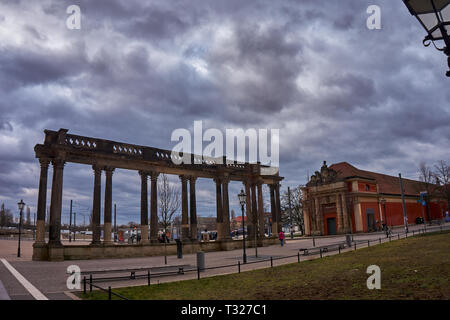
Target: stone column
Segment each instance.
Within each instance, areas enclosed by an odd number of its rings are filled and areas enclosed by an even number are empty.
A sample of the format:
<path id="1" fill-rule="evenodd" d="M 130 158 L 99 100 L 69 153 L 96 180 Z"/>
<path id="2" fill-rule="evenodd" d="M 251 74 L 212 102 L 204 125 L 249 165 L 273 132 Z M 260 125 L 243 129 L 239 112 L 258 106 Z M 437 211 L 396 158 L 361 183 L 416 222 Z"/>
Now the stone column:
<path id="1" fill-rule="evenodd" d="M 320 204 L 319 199 L 317 196 L 314 198 L 315 214 L 315 224 L 316 230 L 315 230 L 317 234 L 321 234 L 321 230 L 320 215 Z"/>
<path id="2" fill-rule="evenodd" d="M 190 233 L 190 237 L 192 241 L 196 241 L 198 240 L 197 235 L 197 222 L 196 201 L 196 192 L 195 185 L 197 177 L 192 176 L 189 178 L 190 192 L 190 228 L 191 226 Z"/>
<path id="3" fill-rule="evenodd" d="M 272 236 L 275 237 L 276 237 L 278 233 L 277 214 L 277 210 L 275 196 L 275 187 L 274 183 L 269 185 L 270 191 L 271 213 L 272 217 Z"/>
<path id="4" fill-rule="evenodd" d="M 150 203 L 151 207 L 150 218 L 150 238 L 151 242 L 156 243 L 158 240 L 158 205 L 157 200 L 158 202 L 157 191 L 157 181 L 159 173 L 157 172 L 152 172 L 150 173 L 151 183 L 151 192 Z"/>
<path id="5" fill-rule="evenodd" d="M 140 209 L 141 207 L 140 214 L 141 212 L 140 218 L 141 240 L 141 244 L 145 244 L 149 243 L 148 236 L 148 180 L 148 173 L 144 171 L 139 171 L 139 173 L 141 177 L 141 202 Z"/>
<path id="6" fill-rule="evenodd" d="M 217 231 L 218 233 L 217 240 L 222 240 L 224 236 L 223 227 L 223 221 L 224 223 L 223 214 L 222 194 L 221 189 L 221 179 L 217 178 L 214 178 L 214 182 L 216 183 L 216 210 L 217 216 L 216 221 Z"/>
<path id="7" fill-rule="evenodd" d="M 281 213 L 280 194 L 280 185 L 281 184 L 277 183 L 275 185 L 275 199 L 277 216 L 277 220 L 276 225 L 277 223 L 277 232 L 279 232 L 282 230 L 281 217 Z"/>
<path id="8" fill-rule="evenodd" d="M 262 185 L 262 181 L 258 181 L 257 185 L 258 199 L 258 211 L 259 229 L 259 233 L 258 237 L 263 238 L 264 238 L 265 233 L 264 230 L 264 205 L 263 198 Z"/>
<path id="9" fill-rule="evenodd" d="M 36 231 L 36 243 L 41 244 L 45 244 L 45 213 L 46 209 L 47 189 L 48 167 L 49 167 L 50 159 L 39 159 L 41 169 L 39 187 L 37 208 Z"/>
<path id="10" fill-rule="evenodd" d="M 247 180 L 247 182 L 244 182 L 246 197 L 246 219 L 245 224 L 247 228 L 247 230 L 252 230 L 253 226 L 252 220 L 253 222 L 252 212 L 251 195 L 251 191 L 250 184 Z M 241 222 L 241 226 L 242 228 L 242 224 Z"/>
<path id="11" fill-rule="evenodd" d="M 231 240 L 230 229 L 230 222 L 229 201 L 229 196 L 228 191 L 229 179 L 227 178 L 223 178 L 222 181 L 222 198 L 223 212 L 222 210 L 223 218 L 223 238 L 227 240 Z"/>
<path id="12" fill-rule="evenodd" d="M 258 223 L 259 219 L 258 212 L 257 198 L 256 189 L 256 183 L 252 182 L 251 187 L 251 191 L 252 211 L 252 227 L 250 231 L 249 229 L 249 238 L 253 240 L 255 236 L 255 231 L 257 234 L 258 230 Z"/>
<path id="13" fill-rule="evenodd" d="M 101 228 L 100 226 L 101 220 L 101 175 L 102 170 L 99 166 L 93 165 L 94 175 L 94 183 L 93 202 L 92 223 L 91 228 L 92 226 L 92 244 L 100 244 Z"/>
<path id="14" fill-rule="evenodd" d="M 345 194 L 341 194 L 342 205 L 343 213 L 343 218 L 345 229 L 344 227 L 344 232 L 349 233 L 347 232 L 352 232 L 351 220 L 351 216 L 348 214 L 348 210 L 347 205 L 346 198 Z"/>
<path id="15" fill-rule="evenodd" d="M 63 187 L 63 171 L 65 163 L 63 160 L 59 159 L 52 160 L 53 168 L 53 175 L 51 196 L 50 213 L 49 238 L 49 245 L 57 246 L 61 245 L 60 235 L 61 225 L 62 195 Z"/>
<path id="16" fill-rule="evenodd" d="M 111 235 L 112 231 L 112 177 L 114 168 L 110 167 L 105 167 L 106 181 L 105 188 L 104 211 L 104 244 L 108 244 L 112 243 L 112 239 Z"/>
<path id="17" fill-rule="evenodd" d="M 180 179 L 182 184 L 182 203 L 181 201 L 182 209 L 181 234 L 183 242 L 184 241 L 188 240 L 190 236 L 189 233 L 189 223 L 188 202 L 187 179 L 189 178 L 183 175 L 180 175 Z"/>
<path id="18" fill-rule="evenodd" d="M 338 193 L 336 195 L 336 201 L 337 219 L 337 234 L 344 233 L 345 228 L 341 206 L 341 195 L 342 194 Z"/>

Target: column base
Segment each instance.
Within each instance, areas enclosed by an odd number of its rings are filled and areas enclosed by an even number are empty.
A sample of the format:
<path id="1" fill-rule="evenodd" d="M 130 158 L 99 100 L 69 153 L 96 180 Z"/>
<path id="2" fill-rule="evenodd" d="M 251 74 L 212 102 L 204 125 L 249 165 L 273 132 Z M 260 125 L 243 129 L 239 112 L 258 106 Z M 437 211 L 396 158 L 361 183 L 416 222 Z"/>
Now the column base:
<path id="1" fill-rule="evenodd" d="M 60 244 L 49 244 L 48 247 L 48 260 L 51 261 L 64 261 L 64 247 Z"/>
<path id="2" fill-rule="evenodd" d="M 33 245 L 33 251 L 32 260 L 35 261 L 41 261 L 48 260 L 48 247 L 46 243 L 44 242 L 35 242 Z"/>

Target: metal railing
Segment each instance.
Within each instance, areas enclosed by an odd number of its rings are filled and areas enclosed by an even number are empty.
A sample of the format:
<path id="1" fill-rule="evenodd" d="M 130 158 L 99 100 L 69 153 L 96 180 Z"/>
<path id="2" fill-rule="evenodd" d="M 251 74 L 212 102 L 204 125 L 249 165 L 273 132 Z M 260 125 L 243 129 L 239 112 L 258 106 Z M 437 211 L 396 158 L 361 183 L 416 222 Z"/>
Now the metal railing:
<path id="1" fill-rule="evenodd" d="M 119 276 L 94 278 L 92 274 L 98 274 L 103 272 L 101 271 L 82 272 L 85 274 L 89 274 L 89 278 L 83 277 L 83 293 L 86 294 L 86 287 L 89 283 L 89 291 L 92 292 L 92 287 L 95 287 L 103 291 L 108 292 L 108 299 L 111 300 L 111 294 L 123 299 L 128 299 L 118 294 L 111 291 L 111 287 L 105 289 L 93 284 L 95 282 L 106 282 L 126 280 L 130 280 L 147 279 L 147 285 L 151 286 L 151 279 L 177 275 L 184 275 L 190 273 L 197 273 L 197 279 L 201 280 L 201 271 L 237 267 L 237 273 L 241 273 L 241 267 L 247 265 L 270 262 L 270 267 L 273 268 L 275 260 L 279 260 L 296 258 L 299 264 L 302 256 L 310 256 L 317 255 L 321 258 L 328 254 L 335 252 L 341 253 L 344 248 L 357 250 L 357 248 L 370 247 L 372 243 L 380 244 L 390 242 L 394 239 L 400 240 L 408 238 L 408 235 L 412 236 L 435 232 L 437 228 L 441 232 L 445 230 L 450 230 L 450 226 L 440 226 L 414 230 L 411 232 L 399 232 L 394 235 L 390 235 L 386 237 L 376 239 L 358 240 L 352 241 L 352 246 L 348 247 L 346 242 L 342 242 L 323 246 L 304 249 L 299 249 L 297 253 L 298 254 L 278 257 L 271 256 L 267 259 L 261 259 L 254 261 L 243 263 L 239 262 L 231 264 L 200 268 L 188 268 L 180 267 L 175 271 L 151 273 L 151 268 L 121 269 L 123 270 L 106 270 L 102 273 L 114 272 L 119 273 L 130 272 L 130 276 Z M 136 274 L 141 271 L 148 271 L 143 274 Z"/>

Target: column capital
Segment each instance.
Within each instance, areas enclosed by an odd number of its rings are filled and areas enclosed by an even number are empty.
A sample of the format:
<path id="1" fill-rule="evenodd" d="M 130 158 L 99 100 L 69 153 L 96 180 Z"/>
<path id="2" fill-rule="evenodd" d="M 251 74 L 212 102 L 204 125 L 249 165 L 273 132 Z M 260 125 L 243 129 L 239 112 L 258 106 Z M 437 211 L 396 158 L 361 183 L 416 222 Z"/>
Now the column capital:
<path id="1" fill-rule="evenodd" d="M 102 166 L 100 166 L 96 164 L 92 165 L 92 168 L 95 174 L 101 174 L 102 169 L 103 170 Z"/>
<path id="2" fill-rule="evenodd" d="M 216 184 L 221 184 L 222 182 L 222 177 L 214 177 L 213 180 Z"/>
<path id="3" fill-rule="evenodd" d="M 48 168 L 49 164 L 50 164 L 51 160 L 50 158 L 39 158 L 40 167 L 43 168 Z"/>
<path id="4" fill-rule="evenodd" d="M 190 179 L 190 177 L 186 175 L 179 175 L 180 180 L 183 182 L 185 182 Z"/>
<path id="5" fill-rule="evenodd" d="M 191 175 L 190 177 L 189 175 L 189 180 L 191 184 L 195 184 L 197 179 L 199 178 L 196 176 Z"/>
<path id="6" fill-rule="evenodd" d="M 57 159 L 52 159 L 51 161 L 54 168 L 59 169 L 63 169 L 65 165 L 65 161 L 63 159 L 55 158 Z"/>
<path id="7" fill-rule="evenodd" d="M 149 172 L 149 174 L 151 181 L 157 181 L 158 177 L 160 173 L 155 171 L 151 171 L 153 172 Z"/>
<path id="8" fill-rule="evenodd" d="M 115 168 L 110 166 L 106 166 L 105 165 L 104 170 L 106 174 L 110 174 L 112 175 L 115 170 Z"/>
<path id="9" fill-rule="evenodd" d="M 141 177 L 147 177 L 149 176 L 149 172 L 141 170 L 138 171 L 138 172 Z"/>

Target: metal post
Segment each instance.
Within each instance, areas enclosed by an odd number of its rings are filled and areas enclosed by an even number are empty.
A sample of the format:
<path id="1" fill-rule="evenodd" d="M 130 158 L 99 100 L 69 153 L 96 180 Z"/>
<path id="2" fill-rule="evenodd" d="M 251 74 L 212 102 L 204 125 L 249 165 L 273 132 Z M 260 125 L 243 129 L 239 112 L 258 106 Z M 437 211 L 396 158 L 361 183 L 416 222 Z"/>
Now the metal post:
<path id="1" fill-rule="evenodd" d="M 73 213 L 74 217 L 74 229 L 73 236 L 73 240 L 76 241 L 76 212 Z"/>
<path id="2" fill-rule="evenodd" d="M 399 172 L 399 177 L 401 192 L 402 203 L 404 219 L 405 231 L 408 232 L 408 225 L 407 216 L 405 200 L 403 187 L 401 174 Z"/>
<path id="3" fill-rule="evenodd" d="M 313 247 L 315 247 L 315 239 L 313 235 Z"/>
<path id="4" fill-rule="evenodd" d="M 381 238 L 379 238 L 379 244 L 381 244 Z"/>
<path id="5" fill-rule="evenodd" d="M 398 233 L 398 240 L 400 240 L 400 233 Z"/>
<path id="6" fill-rule="evenodd" d="M 20 257 L 21 255 L 21 234 L 22 218 L 22 214 L 23 210 L 21 209 L 20 208 L 19 225 L 19 231 L 18 248 L 18 252 L 17 257 Z"/>
<path id="7" fill-rule="evenodd" d="M 354 242 L 354 250 L 356 250 L 356 242 Z"/>
<path id="8" fill-rule="evenodd" d="M 86 278 L 84 275 L 83 282 L 83 293 L 86 294 Z"/>
<path id="9" fill-rule="evenodd" d="M 116 243 L 117 231 L 116 216 L 116 204 L 114 204 L 114 240 Z"/>
<path id="10" fill-rule="evenodd" d="M 297 255 L 298 259 L 298 263 L 300 263 L 300 254 L 298 251 Z"/>
<path id="11" fill-rule="evenodd" d="M 322 249 L 320 247 L 320 258 L 322 258 Z"/>
<path id="12" fill-rule="evenodd" d="M 270 257 L 271 267 L 273 267 L 273 260 L 272 256 Z"/>
<path id="13" fill-rule="evenodd" d="M 108 288 L 108 300 L 112 300 L 112 296 L 111 287 L 110 285 Z"/>
<path id="14" fill-rule="evenodd" d="M 338 253 L 341 254 L 341 247 L 339 244 L 338 249 Z"/>
<path id="15" fill-rule="evenodd" d="M 151 278 L 150 269 L 149 269 L 147 274 L 148 282 L 148 286 L 152 285 L 151 284 Z"/>
<path id="16" fill-rule="evenodd" d="M 241 207 L 242 213 L 242 217 L 243 235 L 243 262 L 244 264 L 247 263 L 246 251 L 245 236 L 245 228 L 244 211 L 244 206 L 242 203 Z"/>
<path id="17" fill-rule="evenodd" d="M 70 200 L 70 210 L 69 214 L 70 218 L 69 219 L 69 242 L 71 242 L 72 236 L 71 237 L 72 223 L 72 202 L 74 201 Z"/>
<path id="18" fill-rule="evenodd" d="M 238 261 L 238 272 L 239 274 L 241 270 L 240 269 L 240 261 Z"/>
<path id="19" fill-rule="evenodd" d="M 292 226 L 293 228 L 292 224 L 293 226 L 292 219 L 292 211 L 290 197 L 290 187 L 288 187 L 288 198 L 289 210 L 290 224 L 290 228 L 289 232 L 290 230 L 291 239 L 293 239 L 294 238 L 293 233 Z"/>
<path id="20" fill-rule="evenodd" d="M 90 292 L 92 292 L 92 274 L 90 274 L 89 282 Z"/>
<path id="21" fill-rule="evenodd" d="M 200 267 L 197 267 L 197 270 L 198 280 L 200 280 Z"/>
<path id="22" fill-rule="evenodd" d="M 370 240 L 368 240 L 368 247 L 370 247 Z"/>

